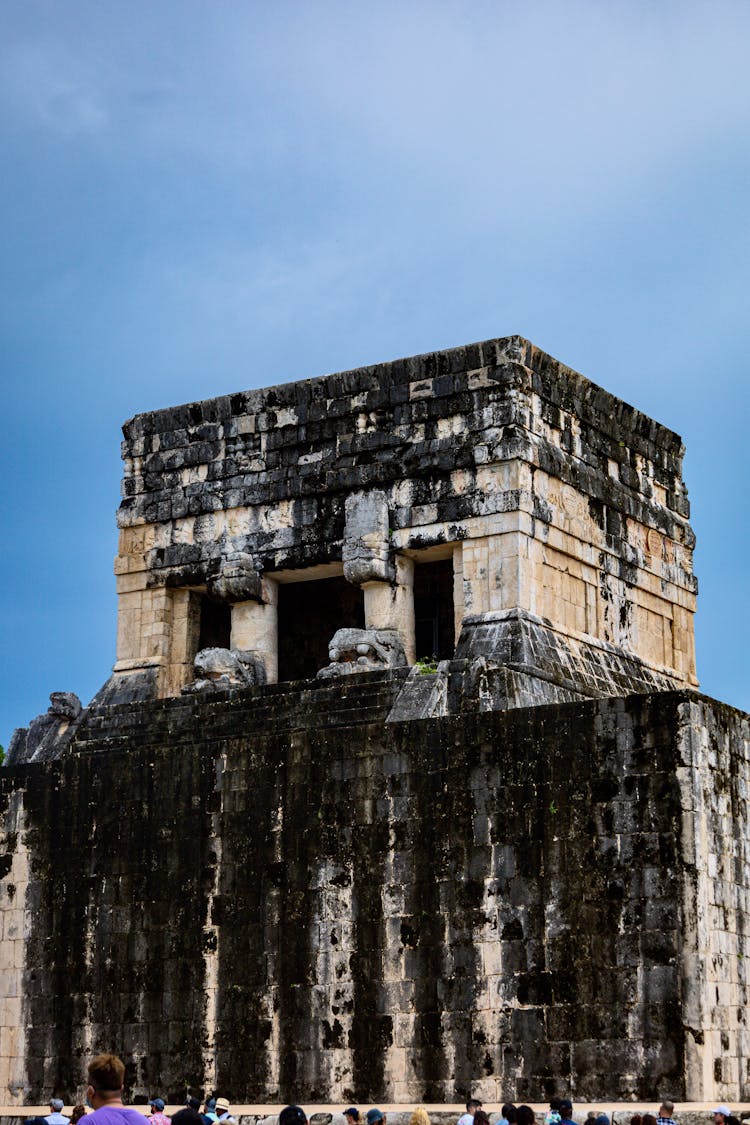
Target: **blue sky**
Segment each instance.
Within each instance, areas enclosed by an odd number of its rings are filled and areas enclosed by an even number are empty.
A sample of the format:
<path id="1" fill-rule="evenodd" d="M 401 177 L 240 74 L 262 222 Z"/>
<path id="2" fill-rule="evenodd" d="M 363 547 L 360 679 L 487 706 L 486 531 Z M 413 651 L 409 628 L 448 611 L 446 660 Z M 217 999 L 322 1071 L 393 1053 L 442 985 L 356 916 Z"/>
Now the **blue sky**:
<path id="1" fill-rule="evenodd" d="M 0 615 L 3 633 L 0 742 L 46 707 L 51 690 L 75 690 L 85 703 L 110 673 L 115 647 L 115 512 L 119 499 L 121 423 L 135 412 L 517 332 L 682 434 L 688 448 L 685 470 L 698 542 L 698 667 L 702 691 L 750 710 L 747 491 L 750 214 L 750 6 L 745 2 L 412 2 L 144 2 L 7 0 L 0 16 L 0 138 L 3 154 L 0 331 L 4 418 Z"/>

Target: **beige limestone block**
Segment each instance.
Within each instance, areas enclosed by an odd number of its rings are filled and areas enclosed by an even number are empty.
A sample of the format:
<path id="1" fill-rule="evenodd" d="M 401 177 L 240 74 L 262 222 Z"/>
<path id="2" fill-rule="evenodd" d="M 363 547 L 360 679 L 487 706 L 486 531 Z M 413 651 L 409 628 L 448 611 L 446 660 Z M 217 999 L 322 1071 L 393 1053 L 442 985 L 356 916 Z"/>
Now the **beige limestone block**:
<path id="1" fill-rule="evenodd" d="M 129 572 L 125 573 L 118 573 L 116 579 L 116 589 L 118 595 L 142 591 L 146 586 L 146 576 L 145 571 Z"/>
<path id="2" fill-rule="evenodd" d="M 3 1003 L 0 1007 L 0 1024 L 5 1027 L 16 1028 L 21 1025 L 21 998 L 18 996 L 9 997 L 4 998 Z"/>
<path id="3" fill-rule="evenodd" d="M 490 536 L 487 540 L 489 565 L 488 574 L 488 610 L 495 611 L 522 606 L 521 578 L 522 574 L 521 556 L 525 551 L 524 535 L 512 532 L 507 534 Z"/>
<path id="4" fill-rule="evenodd" d="M 468 539 L 463 541 L 463 598 L 467 615 L 489 612 L 489 556 L 488 541 L 485 537 L 480 539 Z"/>

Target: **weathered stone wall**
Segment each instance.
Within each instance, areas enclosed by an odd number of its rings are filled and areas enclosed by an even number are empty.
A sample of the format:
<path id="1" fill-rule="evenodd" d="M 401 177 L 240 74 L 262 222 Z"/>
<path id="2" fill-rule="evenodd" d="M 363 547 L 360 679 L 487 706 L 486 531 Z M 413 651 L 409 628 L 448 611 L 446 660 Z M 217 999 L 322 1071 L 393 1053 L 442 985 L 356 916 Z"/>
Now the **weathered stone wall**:
<path id="1" fill-rule="evenodd" d="M 748 802 L 750 791 L 750 717 L 696 697 L 684 706 L 680 778 L 684 811 L 684 855 L 686 866 L 685 943 L 685 1022 L 693 1083 L 687 1092 L 690 1097 L 702 1097 L 713 1091 L 718 1098 L 750 1098 L 750 1029 L 747 1016 L 750 985 L 750 824 Z"/>
<path id="2" fill-rule="evenodd" d="M 686 1096 L 704 1077 L 693 1041 L 729 1035 L 731 1060 L 713 1085 L 713 1055 L 702 1095 L 738 1094 L 750 1058 L 739 1013 L 731 1014 L 744 968 L 721 945 L 743 930 L 747 863 L 743 829 L 746 753 L 736 740 L 745 718 L 693 695 L 673 693 L 392 723 L 384 722 L 408 671 L 308 685 L 282 684 L 202 698 L 193 696 L 89 711 L 66 757 L 4 771 L 3 959 L 15 967 L 15 999 L 2 1030 L 2 1075 L 14 1066 L 9 1095 L 33 1102 L 76 1088 L 89 1051 L 116 1045 L 128 1057 L 130 1089 L 146 1095 L 157 1082 L 177 1102 L 187 1081 L 228 1091 L 235 1101 L 319 1100 L 456 1101 L 470 1087 L 494 1103 L 505 1097 L 542 1100 L 551 1089 L 570 1088 L 579 1099 Z M 706 882 L 698 855 L 686 866 L 682 852 L 702 832 L 718 866 Z M 733 857 L 723 842 L 724 816 L 733 818 Z"/>
<path id="3" fill-rule="evenodd" d="M 692 571 L 693 538 L 681 468 L 683 448 L 679 437 L 516 336 L 263 390 L 243 393 L 137 416 L 125 425 L 123 497 L 117 575 L 120 604 L 116 669 L 125 676 L 153 669 L 158 694 L 176 693 L 190 678 L 195 646 L 195 590 L 218 591 L 234 604 L 232 631 L 238 645 L 261 650 L 271 681 L 274 677 L 277 583 L 339 573 L 365 588 L 367 625 L 400 629 L 409 660 L 414 659 L 408 609 L 413 564 L 439 553 L 454 560 L 456 640 L 465 617 L 518 609 L 550 622 L 564 637 L 597 638 L 635 655 L 679 685 L 696 685 L 692 622 L 696 587 Z"/>

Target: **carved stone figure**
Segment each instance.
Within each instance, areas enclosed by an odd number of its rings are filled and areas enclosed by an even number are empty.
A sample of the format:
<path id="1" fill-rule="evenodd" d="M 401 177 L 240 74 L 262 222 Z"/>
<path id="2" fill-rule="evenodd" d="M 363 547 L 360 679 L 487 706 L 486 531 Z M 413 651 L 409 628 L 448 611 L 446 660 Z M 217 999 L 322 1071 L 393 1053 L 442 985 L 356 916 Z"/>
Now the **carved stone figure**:
<path id="1" fill-rule="evenodd" d="M 195 681 L 182 689 L 183 694 L 187 694 L 218 690 L 225 690 L 229 687 L 245 687 L 258 685 L 266 683 L 265 668 L 261 660 L 252 651 L 220 648 L 207 648 L 198 652 L 194 660 Z"/>
<path id="2" fill-rule="evenodd" d="M 18 728 L 13 733 L 8 750 L 7 761 L 9 765 L 32 762 L 48 761 L 60 757 L 66 750 L 74 733 L 83 710 L 81 702 L 76 693 L 64 692 L 52 692 L 50 696 L 50 706 L 48 711 L 38 716 L 30 723 L 28 728 Z"/>
<path id="3" fill-rule="evenodd" d="M 402 642 L 396 630 L 387 630 L 344 628 L 336 632 L 329 645 L 329 658 L 331 663 L 317 673 L 318 678 L 324 678 L 383 669 L 405 667 L 407 663 Z"/>
<path id="4" fill-rule="evenodd" d="M 261 576 L 251 554 L 235 551 L 222 560 L 218 575 L 208 581 L 208 591 L 215 600 L 232 603 L 251 600 L 262 601 L 262 585 Z"/>
<path id="5" fill-rule="evenodd" d="M 388 499 L 384 492 L 377 490 L 355 492 L 347 497 L 345 505 L 345 526 L 343 546 L 344 574 L 348 581 L 356 585 L 368 582 L 393 582 L 394 570 L 389 550 L 389 520 Z"/>

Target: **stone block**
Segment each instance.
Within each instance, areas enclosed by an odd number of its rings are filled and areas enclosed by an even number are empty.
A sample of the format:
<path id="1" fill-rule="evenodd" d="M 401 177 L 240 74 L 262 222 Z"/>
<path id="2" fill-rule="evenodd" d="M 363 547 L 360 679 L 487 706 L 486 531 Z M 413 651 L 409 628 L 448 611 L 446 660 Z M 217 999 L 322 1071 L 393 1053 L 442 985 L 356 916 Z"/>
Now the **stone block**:
<path id="1" fill-rule="evenodd" d="M 354 492 L 346 498 L 343 550 L 344 576 L 356 586 L 369 582 L 391 582 L 396 575 L 390 558 L 388 498 L 384 492 L 377 490 L 366 492 Z"/>

